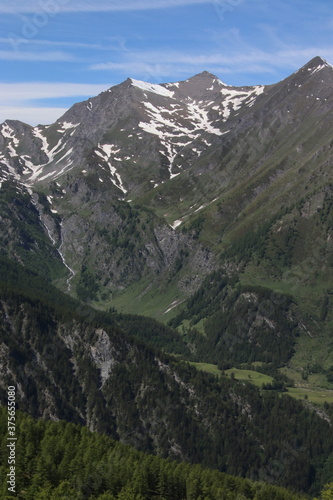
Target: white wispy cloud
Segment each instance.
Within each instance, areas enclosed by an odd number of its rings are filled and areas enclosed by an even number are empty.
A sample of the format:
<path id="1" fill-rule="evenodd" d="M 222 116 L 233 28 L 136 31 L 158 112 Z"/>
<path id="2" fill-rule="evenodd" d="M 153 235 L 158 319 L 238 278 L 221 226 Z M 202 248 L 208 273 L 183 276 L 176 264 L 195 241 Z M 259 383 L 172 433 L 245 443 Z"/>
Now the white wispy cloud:
<path id="1" fill-rule="evenodd" d="M 74 57 L 67 53 L 58 51 L 52 52 L 47 51 L 43 52 L 37 51 L 26 51 L 4 50 L 0 50 L 0 60 L 19 61 L 24 61 L 55 62 L 59 62 L 74 61 Z"/>
<path id="2" fill-rule="evenodd" d="M 99 84 L 65 83 L 33 82 L 25 83 L 21 82 L 19 83 L 0 83 L 0 104 L 3 95 L 6 101 L 18 102 L 44 99 L 48 99 L 66 97 L 94 96 L 107 89 L 109 85 Z"/>
<path id="3" fill-rule="evenodd" d="M 138 74 L 147 74 L 147 76 L 151 75 L 151 77 L 157 77 L 159 78 L 164 76 L 166 77 L 170 75 L 174 70 L 176 65 L 170 65 L 153 63 L 151 64 L 145 62 L 137 61 L 111 62 L 91 65 L 90 68 L 92 70 L 98 70 L 115 71 L 120 73 L 125 74 L 129 77 L 134 76 Z"/>
<path id="4" fill-rule="evenodd" d="M 94 1 L 88 0 L 28 0 L 17 0 L 14 2 L 0 4 L 0 13 L 12 14 L 23 13 L 45 12 L 54 15 L 59 12 L 97 12 L 151 10 L 180 7 L 186 6 L 212 3 L 217 4 L 230 3 L 230 0 L 125 0 L 98 0 Z"/>
<path id="5" fill-rule="evenodd" d="M 33 126 L 40 125 L 48 125 L 55 122 L 59 118 L 68 110 L 66 108 L 54 107 L 33 107 L 25 106 L 21 107 L 17 106 L 9 107 L 11 106 L 2 107 L 0 104 L 0 123 L 2 123 L 6 120 L 10 119 L 13 120 L 18 120 Z"/>
<path id="6" fill-rule="evenodd" d="M 63 107 L 51 107 L 48 105 L 38 104 L 38 101 L 45 99 L 74 98 L 77 100 L 94 96 L 107 89 L 111 85 L 96 84 L 32 82 L 27 83 L 0 83 L 0 124 L 7 119 L 17 119 L 32 125 L 52 123 L 63 114 L 68 109 Z"/>
<path id="7" fill-rule="evenodd" d="M 128 56 L 135 60 L 139 59 L 147 63 L 163 63 L 196 64 L 201 66 L 204 64 L 216 64 L 229 65 L 233 67 L 245 64 L 260 64 L 264 63 L 273 66 L 293 67 L 298 65 L 299 61 L 304 60 L 309 60 L 318 55 L 323 57 L 332 59 L 333 55 L 333 45 L 324 47 L 292 48 L 277 50 L 273 48 L 267 51 L 254 47 L 248 46 L 246 51 L 235 48 L 231 51 L 227 51 L 211 53 L 188 53 L 180 51 L 153 51 L 129 52 Z M 103 69 L 98 67 L 98 65 L 92 65 L 90 69 Z"/>
<path id="8" fill-rule="evenodd" d="M 147 73 L 158 79 L 174 74 L 190 74 L 207 69 L 223 76 L 223 74 L 246 73 L 257 74 L 262 73 L 273 74 L 282 68 L 287 68 L 292 71 L 297 69 L 314 57 L 318 55 L 329 61 L 333 61 L 333 46 L 331 47 L 291 48 L 287 50 L 278 50 L 264 51 L 260 49 L 249 47 L 246 52 L 234 50 L 227 53 L 190 53 L 178 51 L 152 51 L 130 52 L 126 53 L 126 59 L 121 62 L 112 61 L 90 65 L 89 69 L 96 71 L 117 71 L 128 72 L 128 76 L 134 76 L 139 73 Z"/>
<path id="9" fill-rule="evenodd" d="M 111 37 L 111 42 L 105 43 L 88 43 L 72 41 L 55 40 L 39 39 L 29 39 L 22 36 L 15 35 L 15 38 L 10 36 L 10 34 L 6 37 L 0 37 L 0 44 L 5 44 L 5 46 L 11 45 L 14 48 L 18 47 L 21 48 L 28 46 L 31 47 L 36 47 L 38 50 L 41 46 L 48 47 L 65 47 L 75 49 L 102 50 L 100 51 L 117 50 L 125 50 L 126 39 L 122 37 Z"/>

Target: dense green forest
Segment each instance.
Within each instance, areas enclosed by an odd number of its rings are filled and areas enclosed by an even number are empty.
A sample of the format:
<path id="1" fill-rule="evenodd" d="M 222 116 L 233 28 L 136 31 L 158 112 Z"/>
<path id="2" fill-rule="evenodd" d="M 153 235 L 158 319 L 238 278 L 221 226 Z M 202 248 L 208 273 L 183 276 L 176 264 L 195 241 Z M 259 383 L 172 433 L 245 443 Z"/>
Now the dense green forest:
<path id="1" fill-rule="evenodd" d="M 85 424 L 91 429 L 132 445 L 142 451 L 177 460 L 197 464 L 231 474 L 292 488 L 297 491 L 317 493 L 325 483 L 332 481 L 333 431 L 330 423 L 333 416 L 332 405 L 327 404 L 319 411 L 273 389 L 262 391 L 248 382 L 238 382 L 222 375 L 218 377 L 197 370 L 188 363 L 153 346 L 147 346 L 138 338 L 156 327 L 154 321 L 136 317 L 96 311 L 61 293 L 34 273 L 2 261 L 2 270 L 0 291 L 1 359 L 3 373 L 0 390 L 1 405 L 6 405 L 6 386 L 14 384 L 21 389 L 17 393 L 17 407 L 37 418 L 62 419 L 78 424 Z M 181 346 L 177 332 L 169 327 L 160 326 L 160 330 L 169 346 Z"/>
<path id="2" fill-rule="evenodd" d="M 226 474 L 183 463 L 179 463 L 145 454 L 111 439 L 91 432 L 86 428 L 63 422 L 34 421 L 30 416 L 19 412 L 16 420 L 17 438 L 15 471 L 16 481 L 16 494 L 8 495 L 6 474 L 8 469 L 6 465 L 8 456 L 7 439 L 7 408 L 0 408 L 0 459 L 1 499 L 50 500 L 154 500 L 283 500 L 299 500 L 306 498 L 299 495 L 275 486 L 234 477 Z"/>
<path id="3" fill-rule="evenodd" d="M 179 314 L 169 322 L 169 326 L 185 331 L 187 342 L 193 345 L 193 359 L 217 364 L 229 362 L 233 364 L 258 362 L 271 363 L 275 368 L 284 365 L 292 356 L 295 339 L 298 334 L 296 321 L 292 319 L 291 313 L 293 302 L 291 297 L 285 294 L 274 293 L 270 290 L 261 287 L 241 285 L 236 275 L 230 279 L 222 269 L 209 274 L 196 293 L 189 298 Z M 182 327 L 185 319 L 187 327 Z"/>

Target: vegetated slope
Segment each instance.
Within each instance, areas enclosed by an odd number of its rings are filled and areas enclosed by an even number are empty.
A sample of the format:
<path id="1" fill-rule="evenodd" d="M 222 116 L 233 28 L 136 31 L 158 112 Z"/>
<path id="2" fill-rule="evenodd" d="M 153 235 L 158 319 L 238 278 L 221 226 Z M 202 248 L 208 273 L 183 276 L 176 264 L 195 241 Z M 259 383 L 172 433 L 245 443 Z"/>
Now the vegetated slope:
<path id="1" fill-rule="evenodd" d="M 332 216 L 332 188 L 327 188 L 325 192 L 307 197 L 292 208 L 281 211 L 277 217 L 256 229 L 246 226 L 237 239 L 225 249 L 221 263 L 221 269 L 208 275 L 195 294 L 178 308 L 178 315 L 168 323 L 190 336 L 192 343 L 196 348 L 197 360 L 219 363 L 224 360 L 233 363 L 271 362 L 277 367 L 288 365 L 288 374 L 297 381 L 302 378 L 305 385 L 309 376 L 309 386 L 321 386 L 333 390 L 331 377 L 333 345 L 331 336 L 333 319 L 332 312 L 332 250 L 331 246 Z"/>
<path id="2" fill-rule="evenodd" d="M 182 311 L 168 323 L 172 326 L 177 327 L 186 334 L 183 338 L 191 343 L 193 359 L 218 364 L 235 364 L 260 362 L 271 366 L 272 371 L 288 362 L 293 353 L 295 340 L 299 334 L 297 323 L 293 317 L 295 308 L 291 297 L 283 294 L 272 294 L 271 290 L 248 285 L 243 287 L 237 277 L 230 278 L 222 271 L 217 271 L 208 276 L 199 289 L 182 307 Z"/>
<path id="3" fill-rule="evenodd" d="M 191 462 L 254 479 L 259 479 L 305 491 L 317 489 L 330 473 L 329 465 L 333 451 L 332 442 L 331 409 L 328 405 L 318 414 L 289 397 L 269 392 L 261 395 L 258 389 L 250 385 L 198 372 L 188 364 L 147 347 L 120 330 L 112 316 L 88 309 L 42 282 L 40 277 L 18 270 L 17 266 L 6 275 L 12 279 L 1 285 L 1 346 L 1 403 L 6 405 L 6 389 L 9 384 L 17 386 L 17 407 L 35 416 L 53 419 L 61 418 L 77 423 L 85 424 L 92 430 L 108 434 L 141 450 L 156 453 L 162 456 Z M 277 471 L 274 465 L 277 460 L 280 465 Z"/>
<path id="4" fill-rule="evenodd" d="M 270 331 L 273 339 L 269 355 L 270 360 L 277 340 L 281 340 L 286 355 L 290 341 L 295 342 L 295 355 L 290 359 L 291 350 L 282 364 L 289 360 L 289 372 L 294 378 L 310 376 L 311 384 L 333 388 L 330 382 L 333 346 L 331 336 L 333 321 L 331 302 L 332 288 L 332 204 L 333 200 L 331 167 L 332 161 L 332 135 L 331 104 L 332 68 L 315 59 L 295 74 L 271 88 L 269 95 L 265 92 L 256 106 L 256 121 L 251 123 L 249 115 L 243 119 L 245 136 L 237 133 L 228 153 L 219 149 L 214 159 L 220 158 L 220 169 L 203 170 L 195 187 L 197 194 L 207 198 L 208 190 L 215 200 L 212 204 L 204 203 L 198 214 L 190 213 L 182 222 L 183 231 L 196 229 L 198 240 L 216 252 L 221 251 L 221 281 L 213 273 L 178 315 L 178 320 L 183 317 L 183 324 L 204 329 L 206 336 L 201 336 L 202 354 L 211 352 L 211 360 L 218 362 L 218 353 L 229 336 L 230 328 L 234 329 L 232 344 L 237 344 L 240 349 L 228 356 L 234 361 L 263 361 L 262 355 L 253 357 L 254 350 L 264 348 L 266 340 L 256 338 L 256 328 L 268 339 Z M 257 312 L 251 316 L 240 305 L 239 300 L 230 312 L 230 297 L 239 293 L 237 286 L 242 288 L 243 303 L 251 302 Z M 218 289 L 220 285 L 228 292 L 212 299 L 209 289 Z M 283 333 L 281 336 L 273 316 L 284 318 Z M 238 285 L 234 288 L 222 285 L 226 276 Z M 209 311 L 200 298 L 200 294 L 210 298 Z M 280 302 L 291 303 L 283 312 Z M 239 333 L 239 322 L 246 326 Z M 266 298 L 259 290 L 265 289 Z M 172 183 L 181 182 L 180 177 Z M 221 194 L 216 200 L 216 191 Z"/>
<path id="5" fill-rule="evenodd" d="M 0 191 L 0 211 L 1 215 L 0 238 L 0 254 L 20 263 L 46 277 L 51 281 L 67 275 L 68 271 L 64 265 L 60 253 L 56 250 L 37 209 L 31 197 L 21 186 L 14 182 L 8 181 L 2 184 Z M 55 215 L 49 212 L 49 220 L 54 224 L 56 234 L 59 223 Z"/>
<path id="6" fill-rule="evenodd" d="M 258 500 L 277 498 L 284 500 L 300 500 L 305 497 L 278 487 L 242 479 L 193 465 L 168 461 L 139 452 L 132 447 L 123 445 L 107 437 L 91 433 L 86 428 L 63 422 L 37 422 L 25 414 L 17 413 L 17 462 L 15 466 L 17 497 L 32 500 L 71 498 L 71 500 L 116 500 L 153 499 L 175 500 L 209 498 L 213 500 L 221 500 L 227 497 L 231 500 L 240 498 Z M 1 464 L 6 462 L 8 450 L 6 437 L 7 417 L 6 411 L 3 407 L 0 412 L 0 448 Z M 0 473 L 2 488 L 2 498 L 13 498 L 6 495 L 7 491 L 6 467 L 0 466 Z"/>
<path id="7" fill-rule="evenodd" d="M 259 215 L 272 216 L 285 205 L 289 206 L 292 201 L 298 201 L 310 187 L 321 187 L 330 181 L 330 173 L 327 168 L 331 158 L 331 124 L 333 68 L 316 57 L 297 72 L 281 82 L 264 88 L 264 91 L 251 106 L 240 107 L 236 115 L 229 119 L 230 130 L 224 136 L 215 138 L 211 146 L 192 167 L 170 182 L 160 186 L 146 195 L 156 207 L 163 209 L 170 208 L 174 211 L 178 208 L 183 221 L 186 222 L 186 205 L 190 200 L 192 208 L 187 214 L 192 214 L 202 205 L 206 206 L 217 197 L 221 198 L 223 213 L 223 229 L 228 229 L 231 224 L 238 224 L 237 217 L 245 211 L 250 215 L 256 210 Z M 257 218 L 257 225 L 262 220 Z"/>
<path id="8" fill-rule="evenodd" d="M 285 216 L 283 230 L 277 227 L 281 255 L 296 239 L 299 244 L 304 234 L 311 234 L 312 226 L 306 215 L 330 200 L 330 173 L 332 125 L 331 121 L 333 68 L 320 58 L 316 58 L 283 81 L 271 86 L 230 87 L 206 71 L 184 82 L 156 85 L 129 79 L 94 98 L 75 105 L 53 125 L 34 127 L 8 120 L 1 126 L 0 141 L 1 182 L 11 179 L 28 187 L 51 240 L 61 251 L 72 275 L 70 291 L 88 301 L 97 301 L 107 307 L 113 304 L 129 312 L 128 302 L 138 311 L 160 316 L 198 288 L 206 274 L 219 267 L 218 255 L 241 238 L 254 237 L 269 223 L 278 222 L 282 207 L 290 214 L 295 207 L 305 206 L 298 239 L 294 229 L 298 223 Z M 313 246 L 309 242 L 295 257 L 298 263 L 312 257 Z M 319 241 L 313 245 L 331 253 L 329 235 L 321 232 Z M 259 265 L 257 284 L 267 286 L 261 281 L 271 270 Z M 291 260 L 289 248 L 286 256 L 277 261 L 277 271 Z M 269 256 L 275 263 L 277 251 Z"/>
<path id="9" fill-rule="evenodd" d="M 285 80 L 265 90 L 250 110 L 242 109 L 239 113 L 239 123 L 198 161 L 192 169 L 147 195 L 144 201 L 153 204 L 157 211 L 166 212 L 169 206 L 173 217 L 179 219 L 178 231 L 195 230 L 199 241 L 215 253 L 221 252 L 220 266 L 228 273 L 240 274 L 241 283 L 266 287 L 272 290 L 293 295 L 298 305 L 303 324 L 313 337 L 323 331 L 329 332 L 333 324 L 329 308 L 332 277 L 332 259 L 331 210 L 332 204 L 331 143 L 332 131 L 331 108 L 332 68 L 316 59 Z"/>

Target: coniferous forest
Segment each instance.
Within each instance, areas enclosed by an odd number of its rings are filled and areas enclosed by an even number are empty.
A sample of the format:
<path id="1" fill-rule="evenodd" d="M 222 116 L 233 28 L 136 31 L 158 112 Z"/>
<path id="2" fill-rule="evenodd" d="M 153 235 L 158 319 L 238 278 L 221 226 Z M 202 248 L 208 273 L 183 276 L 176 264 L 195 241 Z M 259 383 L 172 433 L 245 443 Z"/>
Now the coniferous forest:
<path id="1" fill-rule="evenodd" d="M 225 500 L 299 500 L 307 498 L 275 486 L 234 477 L 196 465 L 175 462 L 163 459 L 137 451 L 132 447 L 121 444 L 105 436 L 90 432 L 86 428 L 64 422 L 36 421 L 24 414 L 18 414 L 17 423 L 18 438 L 16 471 L 17 477 L 17 495 L 7 497 L 6 466 L 0 466 L 0 473 L 2 488 L 1 499 L 13 498 L 31 500 L 121 500 Z M 1 432 L 0 451 L 1 464 L 5 464 L 7 451 L 6 431 L 7 417 L 6 411 L 2 409 L 0 413 L 0 428 Z"/>

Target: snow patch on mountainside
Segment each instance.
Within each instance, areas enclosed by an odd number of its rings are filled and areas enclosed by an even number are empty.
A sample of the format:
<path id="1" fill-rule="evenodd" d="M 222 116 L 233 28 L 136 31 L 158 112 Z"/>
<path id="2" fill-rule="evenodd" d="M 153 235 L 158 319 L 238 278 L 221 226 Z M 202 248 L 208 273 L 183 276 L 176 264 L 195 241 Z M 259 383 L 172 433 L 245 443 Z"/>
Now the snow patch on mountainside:
<path id="1" fill-rule="evenodd" d="M 225 122 L 229 117 L 232 111 L 237 111 L 244 105 L 251 107 L 255 102 L 258 96 L 264 92 L 265 88 L 264 86 L 256 86 L 250 90 L 236 89 L 222 89 L 221 92 L 224 98 L 220 112 Z"/>
<path id="2" fill-rule="evenodd" d="M 311 74 L 313 74 L 320 71 L 328 66 L 327 64 L 323 64 L 319 66 L 313 69 L 314 68 L 308 68 L 308 71 L 311 71 Z"/>
<path id="3" fill-rule="evenodd" d="M 225 87 L 230 87 L 232 86 L 228 84 L 219 79 L 216 79 L 217 83 Z"/>
<path id="4" fill-rule="evenodd" d="M 19 140 L 15 135 L 15 131 L 5 122 L 3 122 L 1 130 L 1 134 L 4 138 L 8 140 L 8 144 L 7 144 L 6 148 L 10 157 L 14 157 L 18 156 L 16 149 L 19 144 Z"/>
<path id="5" fill-rule="evenodd" d="M 132 84 L 136 87 L 147 92 L 151 92 L 166 97 L 173 98 L 174 94 L 175 93 L 162 86 L 161 85 L 149 83 L 133 79 L 131 79 Z"/>
<path id="6" fill-rule="evenodd" d="M 191 118 L 195 123 L 196 131 L 202 130 L 210 133 L 216 135 L 221 135 L 223 134 L 220 130 L 215 128 L 209 120 L 208 115 L 208 110 L 203 109 L 197 104 L 193 103 L 187 104 L 187 108 L 189 109 Z M 208 104 L 207 106 L 209 106 L 209 102 Z"/>
<path id="7" fill-rule="evenodd" d="M 19 140 L 16 138 L 14 130 L 5 122 L 2 125 L 1 133 L 4 138 L 9 139 L 10 139 L 12 143 L 16 148 L 19 144 Z"/>
<path id="8" fill-rule="evenodd" d="M 31 169 L 35 166 L 34 165 L 31 160 L 31 156 L 27 155 L 21 155 L 20 159 L 21 161 L 21 165 L 23 162 L 23 174 L 26 175 L 30 174 L 31 173 Z"/>
<path id="9" fill-rule="evenodd" d="M 34 136 L 42 141 L 42 145 L 41 149 L 48 157 L 48 149 L 49 147 L 47 139 L 42 135 L 42 130 L 38 128 L 34 128 L 33 133 Z"/>
<path id="10" fill-rule="evenodd" d="M 74 124 L 70 122 L 63 122 L 59 123 L 60 128 L 56 131 L 60 133 L 64 133 L 68 130 L 71 129 L 75 128 L 74 129 L 80 125 L 80 123 Z M 74 132 L 73 130 L 72 134 Z M 70 135 L 72 135 L 71 133 Z"/>
<path id="11" fill-rule="evenodd" d="M 67 146 L 67 137 L 63 135 L 61 137 L 53 148 L 51 148 L 46 137 L 43 134 L 43 129 L 35 127 L 32 132 L 34 136 L 42 142 L 41 149 L 48 159 L 44 164 L 35 165 L 33 164 L 30 157 L 26 155 L 21 156 L 21 157 L 25 164 L 23 173 L 28 176 L 30 173 L 31 175 L 26 181 L 28 185 L 32 185 L 36 180 L 41 181 L 46 179 L 57 178 L 67 171 L 73 165 L 73 161 L 70 157 L 73 151 L 73 148 L 66 150 Z M 65 162 L 62 166 L 61 170 L 55 170 L 51 172 L 47 172 L 43 175 L 45 166 L 46 167 L 54 162 L 56 165 L 63 161 Z M 56 131 L 63 134 L 69 129 L 75 128 L 80 124 L 72 124 L 64 121 L 61 125 L 60 123 L 61 129 Z M 63 155 L 59 156 L 63 151 Z"/>
<path id="12" fill-rule="evenodd" d="M 171 225 L 172 229 L 175 229 L 182 224 L 183 221 L 180 218 L 179 220 L 175 220 Z"/>
<path id="13" fill-rule="evenodd" d="M 107 165 L 110 171 L 111 175 L 110 179 L 113 184 L 125 194 L 128 193 L 124 186 L 122 179 L 116 168 L 111 164 L 112 156 L 118 153 L 121 150 L 114 145 L 110 144 L 98 144 L 98 149 L 95 150 L 95 154 L 101 158 Z M 121 161 L 120 159 L 115 161 Z M 115 158 L 112 159 L 115 160 Z"/>
<path id="14" fill-rule="evenodd" d="M 227 132 L 222 132 L 214 126 L 209 118 L 209 105 L 203 106 L 202 102 L 198 103 L 193 100 L 191 102 L 172 104 L 168 107 L 154 105 L 150 102 L 145 101 L 142 103 L 145 108 L 146 114 L 150 120 L 149 122 L 141 121 L 138 126 L 147 133 L 158 136 L 162 147 L 160 153 L 168 159 L 169 167 L 170 179 L 178 175 L 181 172 L 173 173 L 172 169 L 175 158 L 185 146 L 187 146 L 205 132 L 215 135 L 220 136 Z M 201 155 L 200 150 L 196 154 Z"/>

